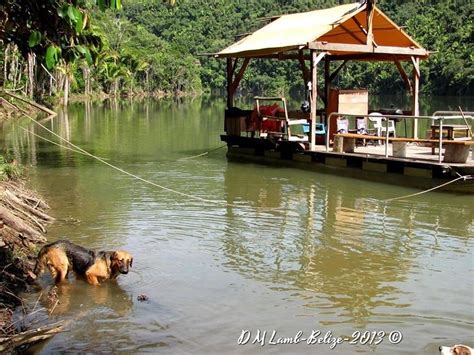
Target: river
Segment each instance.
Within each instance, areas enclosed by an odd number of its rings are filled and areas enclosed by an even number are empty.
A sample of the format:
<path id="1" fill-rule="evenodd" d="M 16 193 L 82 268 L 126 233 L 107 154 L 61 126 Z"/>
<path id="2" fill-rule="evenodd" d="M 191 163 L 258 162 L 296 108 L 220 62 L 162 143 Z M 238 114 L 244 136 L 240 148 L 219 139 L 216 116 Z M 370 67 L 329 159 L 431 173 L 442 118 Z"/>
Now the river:
<path id="1" fill-rule="evenodd" d="M 143 183 L 100 162 L 45 141 L 19 128 L 24 127 L 48 139 L 58 141 L 53 135 L 26 121 L 5 123 L 1 135 L 4 145 L 27 169 L 30 183 L 51 205 L 51 213 L 57 220 L 48 230 L 48 240 L 67 239 L 91 249 L 102 250 L 125 249 L 135 257 L 131 272 L 96 288 L 73 278 L 58 288 L 59 302 L 49 316 L 43 309 L 33 315 L 53 321 L 64 320 L 67 330 L 34 350 L 40 353 L 67 352 L 108 352 L 177 354 L 214 353 L 316 353 L 435 354 L 440 345 L 464 343 L 474 346 L 474 197 L 442 193 L 430 193 L 411 199 L 387 203 L 383 200 L 417 191 L 412 189 L 292 169 L 228 162 L 219 136 L 223 131 L 224 100 L 199 98 L 195 100 L 96 103 L 76 104 L 44 124 L 63 137 L 110 163 L 167 189 Z M 40 309 L 37 302 L 51 310 L 46 295 L 53 283 L 46 273 L 31 294 L 25 295 L 27 308 Z M 139 295 L 146 295 L 149 300 L 138 302 Z M 285 341 L 299 344 L 272 344 Z"/>

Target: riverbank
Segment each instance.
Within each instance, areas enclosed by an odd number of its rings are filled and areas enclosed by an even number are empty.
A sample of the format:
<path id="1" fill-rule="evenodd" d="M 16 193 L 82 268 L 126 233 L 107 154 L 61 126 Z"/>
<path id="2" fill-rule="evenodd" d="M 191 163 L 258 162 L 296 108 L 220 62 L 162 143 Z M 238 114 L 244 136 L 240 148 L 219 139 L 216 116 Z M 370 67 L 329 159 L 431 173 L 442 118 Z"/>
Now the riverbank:
<path id="1" fill-rule="evenodd" d="M 159 90 L 155 91 L 147 91 L 125 92 L 121 93 L 117 95 L 109 94 L 102 92 L 95 92 L 91 94 L 85 94 L 75 93 L 71 94 L 68 101 L 69 103 L 89 101 L 101 101 L 109 99 L 141 99 L 150 98 L 154 99 L 173 98 L 190 97 L 194 97 L 202 95 L 202 92 L 167 92 Z M 59 96 L 56 101 L 55 105 L 60 105 L 61 101 Z"/>
<path id="2" fill-rule="evenodd" d="M 0 90 L 0 123 L 6 120 L 18 118 L 26 116 L 34 117 L 41 113 L 44 113 L 52 117 L 56 115 L 56 112 L 47 107 L 40 104 L 34 101 L 29 98 L 7 90 Z"/>
<path id="3" fill-rule="evenodd" d="M 0 181 L 0 330 L 3 335 L 11 335 L 18 331 L 12 323 L 12 309 L 23 302 L 18 294 L 27 290 L 36 277 L 33 272 L 38 250 L 46 240 L 45 236 L 47 224 L 55 220 L 45 212 L 50 208 L 36 193 L 25 186 L 25 182 L 18 178 L 12 179 L 3 172 L 2 176 L 8 180 Z M 15 169 L 14 163 L 1 164 L 0 171 Z"/>
<path id="4" fill-rule="evenodd" d="M 63 97 L 54 95 L 44 98 L 41 105 L 36 102 L 32 101 L 24 96 L 18 95 L 10 91 L 0 90 L 0 123 L 8 119 L 14 119 L 19 118 L 27 114 L 31 116 L 35 116 L 41 112 L 51 115 L 56 115 L 52 109 L 57 108 L 64 105 Z M 143 91 L 123 92 L 116 95 L 103 92 L 94 92 L 90 94 L 74 93 L 70 94 L 68 100 L 68 104 L 76 102 L 87 102 L 101 101 L 113 99 L 144 99 L 148 98 L 155 99 L 172 98 L 195 97 L 202 95 L 204 92 L 185 92 L 183 91 L 169 92 L 157 90 L 155 91 Z"/>
<path id="5" fill-rule="evenodd" d="M 21 345 L 35 340 L 36 330 L 30 330 L 22 329 L 13 319 L 14 309 L 23 304 L 23 300 L 19 297 L 20 293 L 28 291 L 36 277 L 33 272 L 38 250 L 46 241 L 45 237 L 47 224 L 55 220 L 45 212 L 50 208 L 37 193 L 27 188 L 22 173 L 22 169 L 15 160 L 8 157 L 8 152 L 0 152 L 0 170 L 0 352 L 12 350 Z M 23 97 L 16 99 L 3 91 L 0 100 L 0 122 L 20 118 L 26 114 L 35 116 L 45 108 Z"/>
<path id="6" fill-rule="evenodd" d="M 11 102 L 4 97 L 0 96 L 0 123 L 10 119 L 17 119 L 23 116 L 25 112 L 33 116 L 37 115 L 41 111 L 31 105 L 25 103 L 18 100 L 14 100 L 15 102 L 14 104 L 22 110 L 19 110 L 11 105 Z"/>

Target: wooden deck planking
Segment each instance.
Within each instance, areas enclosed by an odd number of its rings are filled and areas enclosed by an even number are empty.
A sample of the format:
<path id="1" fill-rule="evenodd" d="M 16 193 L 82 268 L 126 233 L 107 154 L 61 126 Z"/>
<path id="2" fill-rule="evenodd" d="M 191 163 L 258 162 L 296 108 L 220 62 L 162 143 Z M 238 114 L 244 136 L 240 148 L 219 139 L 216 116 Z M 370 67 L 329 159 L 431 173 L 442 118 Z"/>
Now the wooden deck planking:
<path id="1" fill-rule="evenodd" d="M 438 154 L 431 154 L 431 146 L 427 146 L 427 147 L 408 144 L 406 148 L 408 150 L 405 158 L 392 157 L 392 144 L 389 144 L 388 153 L 388 158 L 385 157 L 385 145 L 381 145 L 375 146 L 371 145 L 365 146 L 356 146 L 354 153 L 340 153 L 332 152 L 332 148 L 330 147 L 327 153 L 331 153 L 339 155 L 348 155 L 377 158 L 408 162 L 418 162 L 423 163 L 459 166 L 474 166 L 473 148 L 466 163 L 438 163 Z M 313 151 L 316 152 L 322 152 L 326 153 L 326 147 L 321 145 L 316 145 Z M 442 152 L 444 156 L 444 148 Z"/>

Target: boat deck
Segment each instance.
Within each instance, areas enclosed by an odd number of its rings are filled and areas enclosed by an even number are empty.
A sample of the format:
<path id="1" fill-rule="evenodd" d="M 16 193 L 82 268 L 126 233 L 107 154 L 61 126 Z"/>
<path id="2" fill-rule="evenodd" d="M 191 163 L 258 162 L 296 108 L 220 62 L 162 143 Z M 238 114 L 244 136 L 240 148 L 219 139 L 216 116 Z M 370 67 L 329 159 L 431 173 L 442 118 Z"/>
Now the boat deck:
<path id="1" fill-rule="evenodd" d="M 227 143 L 228 147 L 227 157 L 233 160 L 292 167 L 320 172 L 393 184 L 423 188 L 430 188 L 464 176 L 467 178 L 450 185 L 443 189 L 459 192 L 474 193 L 474 180 L 470 177 L 474 176 L 474 155 L 472 147 L 466 163 L 454 163 L 438 162 L 438 148 L 433 155 L 431 145 L 423 146 L 412 143 L 407 144 L 405 157 L 392 157 L 392 144 L 388 143 L 388 157 L 385 156 L 385 145 L 358 145 L 352 153 L 340 152 L 334 152 L 331 146 L 327 152 L 325 145 L 316 145 L 314 150 L 302 150 L 299 144 L 294 142 L 272 142 L 267 139 L 222 135 L 221 139 Z"/>
<path id="2" fill-rule="evenodd" d="M 435 155 L 431 154 L 431 146 L 421 146 L 413 144 L 408 144 L 406 148 L 406 157 L 404 158 L 392 157 L 392 144 L 389 142 L 388 151 L 388 157 L 385 157 L 385 144 L 376 145 L 358 146 L 355 149 L 354 153 L 345 153 L 333 152 L 331 146 L 327 152 L 326 150 L 326 146 L 320 145 L 315 146 L 314 152 L 324 153 L 338 155 L 345 155 L 354 156 L 386 159 L 403 162 L 416 162 L 421 164 L 440 165 L 447 165 L 459 167 L 474 167 L 474 151 L 472 148 L 466 163 L 438 163 L 438 149 L 436 149 Z M 442 154 L 444 157 L 444 149 L 442 149 Z M 309 149 L 305 152 L 311 152 Z"/>

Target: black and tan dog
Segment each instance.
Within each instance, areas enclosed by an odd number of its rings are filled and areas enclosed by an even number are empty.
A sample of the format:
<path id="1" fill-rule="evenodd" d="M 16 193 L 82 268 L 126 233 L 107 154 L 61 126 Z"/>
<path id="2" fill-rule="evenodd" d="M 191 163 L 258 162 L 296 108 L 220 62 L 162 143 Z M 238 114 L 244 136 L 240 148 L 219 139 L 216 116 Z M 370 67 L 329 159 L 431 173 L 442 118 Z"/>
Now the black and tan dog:
<path id="1" fill-rule="evenodd" d="M 95 252 L 65 240 L 60 240 L 44 246 L 43 246 L 38 255 L 37 261 L 34 272 L 37 276 L 43 273 L 46 266 L 49 270 L 56 283 L 60 283 L 67 278 L 69 271 L 73 270 L 76 274 L 85 278 L 87 282 L 93 285 L 98 285 L 99 283 L 108 279 L 114 279 L 120 274 L 127 274 L 133 262 L 133 258 L 127 251 L 103 251 Z"/>

